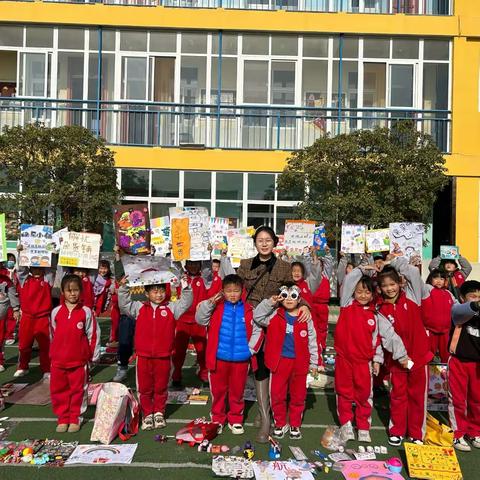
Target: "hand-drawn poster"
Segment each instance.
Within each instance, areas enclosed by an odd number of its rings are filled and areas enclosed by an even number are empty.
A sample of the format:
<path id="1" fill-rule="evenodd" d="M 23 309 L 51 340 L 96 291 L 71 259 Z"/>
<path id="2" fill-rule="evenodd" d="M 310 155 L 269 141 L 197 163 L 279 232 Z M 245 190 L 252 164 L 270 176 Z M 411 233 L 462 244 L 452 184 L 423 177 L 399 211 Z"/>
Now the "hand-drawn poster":
<path id="1" fill-rule="evenodd" d="M 19 265 L 23 267 L 37 266 L 44 267 L 51 267 L 52 253 L 54 249 L 53 239 L 52 241 L 53 230 L 52 226 L 43 225 L 21 224 L 20 227 L 20 242 L 23 248 L 19 255 Z"/>
<path id="2" fill-rule="evenodd" d="M 273 248 L 272 252 L 276 255 L 283 254 L 285 250 L 285 237 L 283 234 L 279 234 L 278 236 L 277 234 L 278 240 L 278 241 L 277 245 Z"/>
<path id="3" fill-rule="evenodd" d="M 150 232 L 148 206 L 147 204 L 137 204 L 135 205 L 119 205 L 114 208 L 114 224 L 117 244 L 125 253 L 134 254 L 150 254 Z"/>
<path id="4" fill-rule="evenodd" d="M 313 245 L 315 248 L 319 248 L 320 250 L 324 250 L 327 245 L 327 241 L 325 225 L 321 224 L 317 226 L 316 227 L 314 231 L 313 241 Z"/>
<path id="5" fill-rule="evenodd" d="M 174 287 L 179 285 L 180 272 L 174 269 L 171 265 L 170 259 L 148 255 L 149 256 L 141 256 L 123 255 L 122 261 L 127 279 L 128 287 L 144 286 L 154 284 L 170 284 Z"/>
<path id="6" fill-rule="evenodd" d="M 365 234 L 366 228 L 364 225 L 360 225 L 342 224 L 341 241 L 341 251 L 348 254 L 356 254 L 365 253 Z"/>
<path id="7" fill-rule="evenodd" d="M 298 480 L 313 480 L 314 478 L 311 472 L 311 468 L 308 463 L 302 464 L 292 461 L 260 461 L 256 462 L 253 462 L 253 468 L 256 480 L 289 480 L 293 479 Z"/>
<path id="8" fill-rule="evenodd" d="M 172 254 L 173 260 L 178 261 L 187 260 L 190 255 L 190 243 L 189 222 L 189 218 L 171 218 L 171 233 Z"/>
<path id="9" fill-rule="evenodd" d="M 6 233 L 6 221 L 5 214 L 0 214 L 0 261 L 6 261 L 7 259 L 7 254 Z"/>
<path id="10" fill-rule="evenodd" d="M 422 479 L 441 480 L 462 480 L 462 475 L 461 470 L 453 447 L 444 447 L 421 445 L 405 442 L 404 444 L 408 467 L 410 477 Z"/>
<path id="11" fill-rule="evenodd" d="M 227 255 L 230 257 L 232 265 L 235 268 L 239 267 L 241 259 L 251 258 L 257 254 L 251 235 L 251 227 L 246 228 L 234 229 L 229 229 L 227 233 L 228 245 L 228 251 Z"/>
<path id="12" fill-rule="evenodd" d="M 300 255 L 308 252 L 313 243 L 315 227 L 315 221 L 297 220 L 287 220 L 285 224 L 284 240 L 288 255 Z"/>
<path id="13" fill-rule="evenodd" d="M 377 229 L 373 230 L 366 230 L 366 253 L 385 252 L 390 250 L 390 242 L 389 229 Z"/>
<path id="14" fill-rule="evenodd" d="M 459 258 L 459 247 L 457 246 L 447 246 L 444 245 L 440 246 L 440 255 L 441 259 L 451 259 L 455 260 Z"/>
<path id="15" fill-rule="evenodd" d="M 99 445 L 92 444 L 88 445 L 78 445 L 65 463 L 66 465 L 79 464 L 99 465 L 112 464 L 130 464 L 132 461 L 138 444 L 105 445 Z"/>
<path id="16" fill-rule="evenodd" d="M 150 220 L 151 234 L 151 245 L 154 247 L 155 251 L 154 255 L 156 256 L 165 257 L 170 251 L 170 220 L 168 216 L 153 218 Z"/>
<path id="17" fill-rule="evenodd" d="M 68 231 L 68 227 L 64 227 L 64 228 L 57 231 L 53 233 L 52 237 L 52 241 L 54 245 L 54 250 L 57 254 L 59 252 L 61 245 L 62 242 L 65 235 Z"/>
<path id="18" fill-rule="evenodd" d="M 92 233 L 74 232 L 70 231 L 65 234 L 64 239 L 61 245 L 58 264 L 62 266 L 83 268 L 90 269 L 97 269 L 99 261 L 101 241 L 101 235 Z"/>
<path id="19" fill-rule="evenodd" d="M 383 461 L 378 461 L 365 460 L 361 461 L 342 461 L 343 468 L 342 469 L 342 473 L 346 480 L 404 480 L 404 478 L 401 474 L 390 472 Z"/>
<path id="20" fill-rule="evenodd" d="M 418 257 L 422 258 L 424 226 L 422 223 L 390 223 L 389 227 L 390 233 L 390 252 L 392 252 L 403 255 L 409 259 L 412 257 Z"/>
<path id="21" fill-rule="evenodd" d="M 448 411 L 448 387 L 447 378 L 448 366 L 445 364 L 429 364 L 429 378 L 427 404 L 427 410 L 432 411 Z"/>
<path id="22" fill-rule="evenodd" d="M 229 228 L 229 218 L 210 217 L 210 243 L 212 247 L 212 258 L 220 258 L 222 251 L 227 248 L 227 232 Z"/>

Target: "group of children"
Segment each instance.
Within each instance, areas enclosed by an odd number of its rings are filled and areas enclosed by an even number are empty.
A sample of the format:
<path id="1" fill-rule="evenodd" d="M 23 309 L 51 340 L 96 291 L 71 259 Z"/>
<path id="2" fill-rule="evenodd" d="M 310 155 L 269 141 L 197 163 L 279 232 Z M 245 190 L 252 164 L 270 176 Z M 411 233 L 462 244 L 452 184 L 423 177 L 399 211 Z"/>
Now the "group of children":
<path id="1" fill-rule="evenodd" d="M 112 320 L 109 346 L 117 345 L 120 314 L 126 315 L 135 320 L 134 340 L 137 386 L 144 430 L 164 427 L 168 385 L 182 389 L 182 368 L 191 338 L 197 354 L 198 376 L 203 383 L 209 384 L 212 398 L 211 417 L 221 430 L 226 425 L 235 434 L 243 434 L 244 390 L 249 371 L 256 369 L 256 354 L 262 349 L 266 366 L 270 371 L 271 408 L 274 422 L 273 435 L 280 439 L 288 432 L 291 439 L 301 439 L 301 426 L 307 390 L 307 375 L 323 371 L 322 353 L 326 347 L 330 285 L 334 262 L 329 251 L 321 258 L 314 251 L 291 262 L 292 282 L 286 282 L 275 295 L 262 301 L 254 309 L 245 299 L 244 281 L 236 274 L 222 275 L 220 261 L 214 260 L 206 270 L 201 263 L 187 260 L 179 288 L 173 292 L 170 284 L 146 285 L 146 302 L 132 301 L 125 276 L 114 281 L 109 261 L 101 261 L 97 272 L 91 275 L 84 268 L 61 273 L 59 306 L 55 307 L 52 298 L 55 269 L 40 267 L 23 268 L 7 263 L 0 272 L 0 339 L 3 347 L 7 325 L 19 320 L 19 362 L 14 377 L 27 374 L 34 340 L 38 343 L 41 370 L 50 382 L 52 406 L 57 419 L 57 432 L 78 432 L 85 409 L 90 364 L 99 358 L 100 330 L 96 318 L 108 310 Z M 436 356 L 449 364 L 450 421 L 455 433 L 455 447 L 465 451 L 480 447 L 480 282 L 465 280 L 472 269 L 465 258 L 460 259 L 461 270 L 454 261 L 432 260 L 428 282 L 423 282 L 418 268 L 403 257 L 391 254 L 362 260 L 356 265 L 341 254 L 337 273 L 340 290 L 340 312 L 333 339 L 336 355 L 335 377 L 338 417 L 345 441 L 355 439 L 354 424 L 357 428 L 359 441 L 370 442 L 373 383 L 388 376 L 391 381 L 389 443 L 398 447 L 406 436 L 415 443 L 422 443 L 425 434 L 428 363 Z M 305 318 L 299 311 L 302 299 L 311 309 Z M 122 270 L 120 253 L 117 248 L 115 270 Z"/>

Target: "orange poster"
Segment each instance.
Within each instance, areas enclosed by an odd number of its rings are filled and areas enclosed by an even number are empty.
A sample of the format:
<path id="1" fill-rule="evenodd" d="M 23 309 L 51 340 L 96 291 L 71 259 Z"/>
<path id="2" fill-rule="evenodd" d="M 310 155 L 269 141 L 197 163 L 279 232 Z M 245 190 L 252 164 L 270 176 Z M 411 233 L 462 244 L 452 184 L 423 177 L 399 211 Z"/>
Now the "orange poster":
<path id="1" fill-rule="evenodd" d="M 174 260 L 177 261 L 185 260 L 189 259 L 190 255 L 190 245 L 189 222 L 189 218 L 171 218 L 171 232 L 172 254 Z"/>

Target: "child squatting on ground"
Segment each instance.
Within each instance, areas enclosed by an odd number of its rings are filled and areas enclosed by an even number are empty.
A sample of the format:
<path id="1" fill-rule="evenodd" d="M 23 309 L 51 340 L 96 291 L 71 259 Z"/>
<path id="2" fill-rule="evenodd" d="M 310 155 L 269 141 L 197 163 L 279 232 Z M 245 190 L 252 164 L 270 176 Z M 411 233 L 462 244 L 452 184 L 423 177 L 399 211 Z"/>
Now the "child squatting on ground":
<path id="1" fill-rule="evenodd" d="M 177 320 L 190 308 L 193 298 L 192 288 L 184 276 L 181 281 L 182 289 L 180 299 L 176 302 L 170 302 L 170 284 L 154 284 L 145 286 L 146 302 L 132 301 L 129 289 L 126 285 L 127 281 L 125 276 L 120 282 L 121 286 L 118 291 L 119 305 L 121 313 L 135 319 L 135 327 L 134 344 L 137 357 L 136 375 L 137 381 L 137 390 L 143 418 L 141 430 L 150 430 L 154 428 L 162 428 L 166 426 L 165 415 L 165 407 L 167 399 Z"/>
<path id="2" fill-rule="evenodd" d="M 270 398 L 274 421 L 274 437 L 283 438 L 286 432 L 290 430 L 290 439 L 295 440 L 301 438 L 301 428 L 307 390 L 306 381 L 309 370 L 313 374 L 318 373 L 318 353 L 315 329 L 312 320 L 299 321 L 300 307 L 300 289 L 292 282 L 288 282 L 280 288 L 279 294 L 263 301 L 254 309 L 254 320 L 260 327 L 267 327 L 264 351 L 265 364 L 270 371 Z M 259 347 L 258 337 L 252 336 L 249 344 L 252 351 Z M 287 423 L 287 395 L 289 395 L 288 418 Z"/>

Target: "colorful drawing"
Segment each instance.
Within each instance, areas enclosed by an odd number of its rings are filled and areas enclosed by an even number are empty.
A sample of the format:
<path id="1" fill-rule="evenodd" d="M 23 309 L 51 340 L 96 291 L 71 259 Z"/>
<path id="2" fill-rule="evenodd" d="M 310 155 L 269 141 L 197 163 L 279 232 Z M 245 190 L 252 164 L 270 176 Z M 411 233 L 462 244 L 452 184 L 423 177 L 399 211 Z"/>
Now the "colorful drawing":
<path id="1" fill-rule="evenodd" d="M 457 246 L 447 246 L 444 245 L 440 246 L 440 255 L 441 259 L 453 259 L 455 260 L 459 258 L 459 247 Z"/>
<path id="2" fill-rule="evenodd" d="M 209 227 L 210 231 L 210 243 L 212 247 L 212 258 L 220 258 L 222 251 L 227 248 L 227 232 L 229 228 L 229 219 L 227 218 L 210 217 L 210 223 Z"/>
<path id="3" fill-rule="evenodd" d="M 342 469 L 342 473 L 346 480 L 404 480 L 404 478 L 401 474 L 390 472 L 383 461 L 363 460 L 365 461 L 346 461 L 342 462 L 343 467 Z"/>
<path id="4" fill-rule="evenodd" d="M 311 468 L 310 464 L 293 461 L 259 461 L 253 463 L 253 468 L 256 480 L 313 480 L 313 476 L 311 472 Z"/>
<path id="5" fill-rule="evenodd" d="M 19 265 L 25 267 L 36 266 L 47 267 L 51 266 L 52 253 L 55 247 L 52 239 L 53 233 L 53 226 L 41 225 L 21 224 L 20 229 L 20 241 L 23 248 L 19 257 Z"/>
<path id="6" fill-rule="evenodd" d="M 189 222 L 189 218 L 171 218 L 171 236 L 172 252 L 172 256 L 175 261 L 180 261 L 189 259 L 190 253 L 190 243 Z"/>
<path id="7" fill-rule="evenodd" d="M 427 401 L 427 410 L 434 411 L 448 411 L 448 387 L 447 378 L 448 366 L 445 364 L 429 364 L 429 383 Z"/>
<path id="8" fill-rule="evenodd" d="M 373 230 L 366 230 L 366 252 L 370 253 L 390 251 L 390 242 L 389 229 L 377 229 Z"/>
<path id="9" fill-rule="evenodd" d="M 422 445 L 418 445 L 411 443 L 404 443 L 410 477 L 415 478 L 437 480 L 462 480 L 462 475 L 461 470 L 453 447 L 443 447 Z"/>
<path id="10" fill-rule="evenodd" d="M 65 233 L 60 249 L 58 265 L 69 267 L 75 267 L 91 269 L 97 269 L 99 261 L 101 241 L 101 235 L 97 234 L 80 232 L 70 232 Z"/>
<path id="11" fill-rule="evenodd" d="M 287 220 L 285 224 L 285 231 L 284 235 L 285 239 L 285 246 L 289 255 L 300 255 L 308 252 L 309 248 L 313 245 L 315 226 L 315 221 L 295 220 Z"/>
<path id="12" fill-rule="evenodd" d="M 98 464 L 130 464 L 137 448 L 138 444 L 106 445 L 93 445 L 78 445 L 65 463 L 66 465 L 79 464 L 87 464 L 91 465 Z"/>
<path id="13" fill-rule="evenodd" d="M 325 225 L 321 224 L 317 226 L 316 227 L 314 231 L 313 244 L 314 247 L 318 247 L 320 250 L 324 250 L 327 245 L 327 241 Z"/>
<path id="14" fill-rule="evenodd" d="M 5 214 L 0 214 L 0 261 L 6 261 L 7 259 L 7 254 L 6 233 L 6 221 Z"/>
<path id="15" fill-rule="evenodd" d="M 138 204 L 136 205 L 122 205 L 114 207 L 114 222 L 117 245 L 125 252 L 131 254 L 150 254 L 150 234 L 148 204 Z"/>
<path id="16" fill-rule="evenodd" d="M 278 240 L 278 242 L 276 246 L 272 250 L 275 255 L 278 255 L 283 253 L 285 249 L 285 237 L 283 234 L 279 234 L 278 236 L 277 234 Z"/>
<path id="17" fill-rule="evenodd" d="M 239 267 L 241 259 L 251 258 L 257 254 L 251 234 L 252 230 L 252 227 L 245 227 L 247 228 L 231 229 L 227 230 L 228 247 L 228 251 L 227 255 L 230 257 L 232 265 L 235 268 Z"/>
<path id="18" fill-rule="evenodd" d="M 423 243 L 423 236 L 425 229 L 424 225 L 421 223 L 390 223 L 389 227 L 390 233 L 390 252 L 401 254 L 409 259 L 412 257 L 422 257 Z"/>
<path id="19" fill-rule="evenodd" d="M 348 254 L 357 254 L 365 252 L 365 237 L 366 227 L 363 225 L 358 225 L 342 224 L 341 241 L 341 251 Z"/>
<path id="20" fill-rule="evenodd" d="M 133 287 L 143 286 L 155 284 L 171 284 L 173 288 L 179 286 L 179 281 L 180 273 L 172 268 L 170 260 L 164 257 L 124 255 L 122 261 L 127 278 L 128 286 Z"/>
<path id="21" fill-rule="evenodd" d="M 155 249 L 155 256 L 159 256 L 164 257 L 170 252 L 170 220 L 168 216 L 153 218 L 150 220 L 151 234 L 151 239 L 150 237 L 151 244 Z"/>

